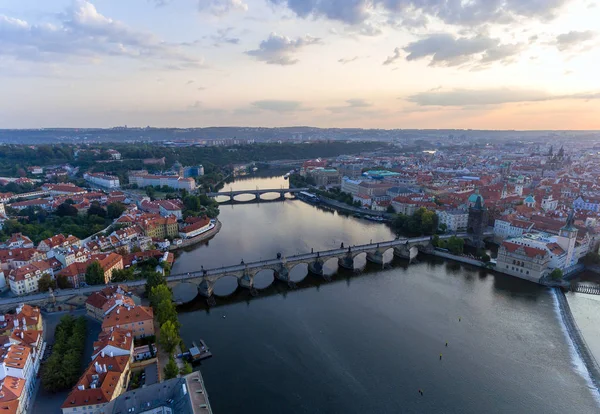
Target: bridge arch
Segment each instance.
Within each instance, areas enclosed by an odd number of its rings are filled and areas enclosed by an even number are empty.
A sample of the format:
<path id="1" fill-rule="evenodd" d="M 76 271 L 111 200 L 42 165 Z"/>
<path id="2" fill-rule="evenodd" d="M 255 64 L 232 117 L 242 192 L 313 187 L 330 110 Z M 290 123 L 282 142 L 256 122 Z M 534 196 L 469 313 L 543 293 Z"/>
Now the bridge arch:
<path id="1" fill-rule="evenodd" d="M 295 282 L 299 282 L 303 280 L 307 277 L 309 272 L 308 269 L 309 262 L 297 262 L 289 266 L 289 275 L 290 281 Z"/>
<path id="2" fill-rule="evenodd" d="M 252 275 L 252 283 L 254 288 L 259 290 L 268 288 L 273 284 L 276 278 L 275 275 L 275 270 L 270 268 L 265 268 L 259 270 Z"/>
<path id="3" fill-rule="evenodd" d="M 265 193 L 260 193 L 257 197 L 262 200 L 268 201 L 269 200 L 274 200 L 282 197 L 286 194 L 282 191 L 284 190 L 280 191 L 272 190 L 274 191 L 263 192 Z"/>
<path id="4" fill-rule="evenodd" d="M 215 296 L 219 296 L 224 297 L 232 295 L 239 288 L 238 282 L 239 278 L 233 274 L 224 274 L 218 276 L 211 280 L 213 293 Z"/>

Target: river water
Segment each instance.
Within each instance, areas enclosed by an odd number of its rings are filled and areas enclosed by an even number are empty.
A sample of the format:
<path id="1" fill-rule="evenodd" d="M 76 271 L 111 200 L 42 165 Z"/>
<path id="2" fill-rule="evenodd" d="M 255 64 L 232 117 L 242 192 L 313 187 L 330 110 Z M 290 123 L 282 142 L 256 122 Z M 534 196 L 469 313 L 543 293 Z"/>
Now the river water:
<path id="1" fill-rule="evenodd" d="M 268 287 L 274 277 L 269 271 L 257 275 L 255 286 L 262 289 L 257 297 L 251 297 L 247 291 L 236 289 L 236 279 L 222 279 L 216 284 L 217 306 L 207 311 L 203 297 L 180 309 L 181 335 L 187 344 L 202 337 L 215 355 L 201 365 L 214 413 L 600 413 L 596 394 L 580 374 L 556 314 L 554 300 L 549 290 L 525 281 L 435 259 L 420 258 L 421 263 L 409 265 L 394 258 L 391 270 L 367 264 L 364 256 L 357 257 L 355 273 L 345 271 L 337 274 L 335 259 L 325 263 L 328 274 L 334 275 L 331 283 L 306 274 L 305 266 L 295 268 L 290 275 L 299 283 L 295 291 L 278 282 Z M 394 234 L 385 226 L 326 211 L 297 200 L 221 206 L 222 231 L 212 240 L 180 254 L 172 271 L 178 273 L 214 267 L 267 258 L 317 250 L 392 239 Z M 225 189 L 280 188 L 288 183 L 279 178 L 241 180 L 227 185 Z"/>

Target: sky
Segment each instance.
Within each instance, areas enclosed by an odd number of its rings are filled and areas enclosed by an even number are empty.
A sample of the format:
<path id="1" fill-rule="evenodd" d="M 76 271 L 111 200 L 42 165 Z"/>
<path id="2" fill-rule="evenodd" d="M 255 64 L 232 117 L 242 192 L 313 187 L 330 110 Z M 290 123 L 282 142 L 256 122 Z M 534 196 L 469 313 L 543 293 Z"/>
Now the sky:
<path id="1" fill-rule="evenodd" d="M 556 129 L 600 129 L 600 0 L 1 0 L 0 5 L 0 128 L 151 126 L 158 127 L 253 126 L 298 126 L 380 128 L 451 128 L 541 130 Z"/>

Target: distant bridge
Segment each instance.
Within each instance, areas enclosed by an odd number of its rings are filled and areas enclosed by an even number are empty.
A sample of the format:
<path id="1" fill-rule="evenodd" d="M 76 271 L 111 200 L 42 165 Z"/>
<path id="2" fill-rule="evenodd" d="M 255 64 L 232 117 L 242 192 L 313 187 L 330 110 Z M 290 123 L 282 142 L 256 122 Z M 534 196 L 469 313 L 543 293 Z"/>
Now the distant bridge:
<path id="1" fill-rule="evenodd" d="M 241 195 L 253 195 L 255 200 L 259 200 L 261 195 L 266 194 L 278 194 L 280 199 L 284 199 L 286 194 L 296 194 L 305 191 L 309 191 L 309 188 L 295 188 L 291 189 L 280 188 L 278 189 L 266 189 L 244 190 L 230 191 L 212 192 L 205 194 L 210 197 L 215 197 L 219 196 L 228 197 L 230 201 L 234 200 L 234 197 Z"/>
<path id="2" fill-rule="evenodd" d="M 600 287 L 596 286 L 592 286 L 579 283 L 573 288 L 572 287 L 572 291 L 579 293 L 591 294 L 596 295 L 600 295 Z"/>
<path id="3" fill-rule="evenodd" d="M 384 265 L 384 254 L 392 248 L 395 256 L 411 260 L 415 258 L 420 251 L 428 252 L 432 251 L 431 236 L 408 239 L 399 239 L 378 243 L 374 243 L 330 250 L 308 253 L 285 257 L 278 254 L 278 258 L 242 264 L 207 270 L 202 268 L 198 271 L 181 274 L 172 275 L 167 279 L 169 283 L 197 280 L 200 294 L 206 297 L 212 296 L 215 283 L 220 279 L 227 276 L 237 277 L 239 286 L 253 290 L 255 275 L 264 270 L 272 270 L 276 278 L 282 281 L 290 283 L 289 275 L 291 270 L 297 266 L 303 264 L 307 264 L 309 273 L 327 278 L 323 272 L 324 262 L 336 258 L 340 267 L 352 270 L 354 266 L 354 260 L 359 255 L 365 253 L 367 261 L 377 264 Z M 453 235 L 442 235 L 439 239 L 448 239 Z M 468 238 L 468 234 L 460 234 L 457 236 Z"/>

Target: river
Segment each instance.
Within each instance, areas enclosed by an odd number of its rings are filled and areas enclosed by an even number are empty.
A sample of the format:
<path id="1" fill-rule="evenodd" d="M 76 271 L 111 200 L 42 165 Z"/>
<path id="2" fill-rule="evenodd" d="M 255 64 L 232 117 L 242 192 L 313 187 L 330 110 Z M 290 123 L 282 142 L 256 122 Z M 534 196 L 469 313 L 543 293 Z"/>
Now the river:
<path id="1" fill-rule="evenodd" d="M 218 306 L 207 311 L 204 298 L 180 308 L 181 336 L 187 344 L 202 337 L 215 355 L 201 365 L 214 413 L 500 413 L 600 413 L 597 396 L 579 372 L 557 316 L 553 296 L 548 289 L 514 278 L 435 259 L 420 258 L 420 263 L 410 265 L 394 259 L 391 270 L 367 264 L 363 255 L 354 263 L 358 271 L 337 273 L 335 259 L 325 263 L 326 273 L 334 275 L 331 283 L 306 274 L 306 268 L 299 266 L 290 273 L 299 286 L 295 291 L 278 282 L 269 287 L 274 276 L 266 271 L 256 277 L 255 286 L 260 289 L 258 297 L 251 297 L 247 291 L 236 290 L 236 279 L 220 279 L 215 288 Z M 393 239 L 393 233 L 384 225 L 348 217 L 294 200 L 221 206 L 222 230 L 215 238 L 179 255 L 174 267 L 175 274 L 199 269 L 201 264 L 208 268 L 273 257 L 279 252 L 288 255 L 322 249 Z M 280 188 L 288 183 L 279 177 L 238 180 L 223 189 Z"/>

